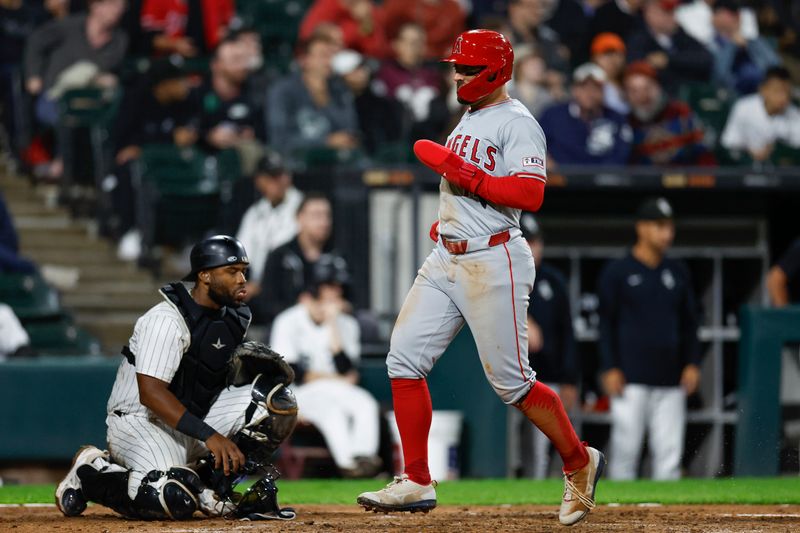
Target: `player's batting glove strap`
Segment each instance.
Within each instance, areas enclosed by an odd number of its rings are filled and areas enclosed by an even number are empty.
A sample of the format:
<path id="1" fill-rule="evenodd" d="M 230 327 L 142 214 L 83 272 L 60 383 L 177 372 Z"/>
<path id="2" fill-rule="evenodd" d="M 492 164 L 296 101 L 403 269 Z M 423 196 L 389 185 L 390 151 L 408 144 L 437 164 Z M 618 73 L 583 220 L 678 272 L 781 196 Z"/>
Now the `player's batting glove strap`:
<path id="1" fill-rule="evenodd" d="M 418 159 L 427 166 L 444 177 L 449 182 L 477 195 L 482 181 L 487 176 L 485 172 L 464 160 L 446 147 L 429 140 L 418 140 L 414 145 L 414 152 Z"/>
<path id="2" fill-rule="evenodd" d="M 438 229 L 439 225 L 439 220 L 435 220 L 437 221 L 434 221 L 430 229 L 429 234 L 430 238 L 435 242 L 438 242 L 439 238 L 439 233 Z"/>

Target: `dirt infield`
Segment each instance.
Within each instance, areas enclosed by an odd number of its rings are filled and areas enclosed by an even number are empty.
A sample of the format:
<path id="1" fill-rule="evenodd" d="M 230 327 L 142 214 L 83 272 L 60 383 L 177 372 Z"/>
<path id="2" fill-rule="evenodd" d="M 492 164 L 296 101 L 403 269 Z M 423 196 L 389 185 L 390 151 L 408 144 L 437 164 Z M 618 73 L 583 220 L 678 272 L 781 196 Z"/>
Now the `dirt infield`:
<path id="1" fill-rule="evenodd" d="M 93 506 L 80 518 L 64 519 L 54 507 L 0 507 L 0 532 L 39 533 L 55 531 L 61 533 L 103 533 L 158 532 L 187 533 L 221 531 L 310 531 L 385 532 L 414 531 L 459 533 L 466 532 L 509 532 L 513 531 L 542 532 L 568 531 L 557 523 L 557 508 L 548 506 L 507 506 L 493 507 L 471 506 L 443 506 L 427 515 L 388 515 L 367 513 L 354 506 L 301 506 L 297 508 L 297 520 L 277 524 L 273 522 L 237 522 L 202 518 L 181 522 L 149 522 L 127 521 L 100 507 Z M 603 506 L 598 507 L 577 529 L 586 531 L 723 533 L 727 532 L 790 532 L 800 530 L 800 506 L 776 505 L 754 506 L 711 505 L 681 506 Z"/>

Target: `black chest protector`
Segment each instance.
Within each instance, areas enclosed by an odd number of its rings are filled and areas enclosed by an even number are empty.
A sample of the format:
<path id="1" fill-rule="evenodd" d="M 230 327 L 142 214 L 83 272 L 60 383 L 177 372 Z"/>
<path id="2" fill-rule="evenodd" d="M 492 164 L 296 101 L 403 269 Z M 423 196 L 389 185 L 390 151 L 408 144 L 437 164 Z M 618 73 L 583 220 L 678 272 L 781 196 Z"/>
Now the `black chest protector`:
<path id="1" fill-rule="evenodd" d="M 211 405 L 225 386 L 231 355 L 236 347 L 242 342 L 251 318 L 250 308 L 243 306 L 238 308 L 224 307 L 217 311 L 210 310 L 197 304 L 182 283 L 171 283 L 160 290 L 178 309 L 187 323 L 191 336 L 190 346 L 183 356 L 179 367 L 168 388 L 190 412 L 201 418 L 207 414 Z"/>

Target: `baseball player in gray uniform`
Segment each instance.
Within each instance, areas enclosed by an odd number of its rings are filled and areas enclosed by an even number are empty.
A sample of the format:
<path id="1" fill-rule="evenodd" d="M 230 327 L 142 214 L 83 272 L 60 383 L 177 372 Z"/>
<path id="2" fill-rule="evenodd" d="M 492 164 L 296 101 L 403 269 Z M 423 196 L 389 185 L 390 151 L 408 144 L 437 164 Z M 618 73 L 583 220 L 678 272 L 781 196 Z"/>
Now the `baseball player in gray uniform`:
<path id="1" fill-rule="evenodd" d="M 80 516 L 89 500 L 101 503 L 127 517 L 142 519 L 185 519 L 199 509 L 210 516 L 231 515 L 253 519 L 294 517 L 293 512 L 277 508 L 275 480 L 277 474 L 267 468 L 270 456 L 295 425 L 297 408 L 294 396 L 287 387 L 295 376 L 286 362 L 262 344 L 242 342 L 250 322 L 250 311 L 244 304 L 248 257 L 241 243 L 230 236 L 215 236 L 196 244 L 191 253 L 192 272 L 180 283 L 172 283 L 159 290 L 163 300 L 138 319 L 119 367 L 107 407 L 108 452 L 92 446 L 81 447 L 74 459 L 72 469 L 56 489 L 56 504 L 65 516 Z M 266 473 L 236 506 L 230 499 L 237 474 L 261 473 Z"/>
<path id="2" fill-rule="evenodd" d="M 402 442 L 405 472 L 381 491 L 362 493 L 356 501 L 368 510 L 426 512 L 436 506 L 435 481 L 431 480 L 427 462 L 427 441 L 433 411 L 425 377 L 465 323 L 472 331 L 487 380 L 504 402 L 522 411 L 553 443 L 564 461 L 565 488 L 559 515 L 561 524 L 572 525 L 581 520 L 594 506 L 594 490 L 606 462 L 601 452 L 579 441 L 557 394 L 537 380 L 527 361 L 527 307 L 535 276 L 534 260 L 518 226 L 521 210 L 536 211 L 541 206 L 546 182 L 546 142 L 539 124 L 519 101 L 509 98 L 504 85 L 512 76 L 513 50 L 504 36 L 491 30 L 472 30 L 461 34 L 454 43 L 451 55 L 442 60 L 453 64 L 459 102 L 470 107 L 443 146 L 423 139 L 413 146 L 418 159 L 441 175 L 439 218 L 430 231 L 437 244 L 422 266 L 396 320 L 387 361 L 396 418 Z"/>

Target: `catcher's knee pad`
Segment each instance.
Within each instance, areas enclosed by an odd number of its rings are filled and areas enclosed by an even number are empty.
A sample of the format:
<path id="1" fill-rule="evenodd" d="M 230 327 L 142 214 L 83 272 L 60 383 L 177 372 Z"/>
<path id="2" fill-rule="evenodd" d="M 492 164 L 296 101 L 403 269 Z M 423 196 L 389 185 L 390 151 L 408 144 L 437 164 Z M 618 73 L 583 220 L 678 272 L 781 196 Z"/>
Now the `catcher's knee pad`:
<path id="1" fill-rule="evenodd" d="M 253 382 L 251 403 L 245 414 L 245 426 L 237 435 L 237 440 L 243 453 L 248 456 L 248 451 L 258 449 L 264 456 L 265 463 L 269 458 L 283 441 L 292 433 L 297 421 L 297 402 L 293 392 L 282 383 L 275 384 L 271 379 L 265 376 L 259 375 Z"/>
<path id="2" fill-rule="evenodd" d="M 198 508 L 197 491 L 192 489 L 202 486 L 198 476 L 191 470 L 184 468 L 177 467 L 171 469 L 166 473 L 159 471 L 151 471 L 145 479 L 132 503 L 131 509 L 134 517 L 147 520 L 167 519 L 180 520 L 189 519 Z"/>

